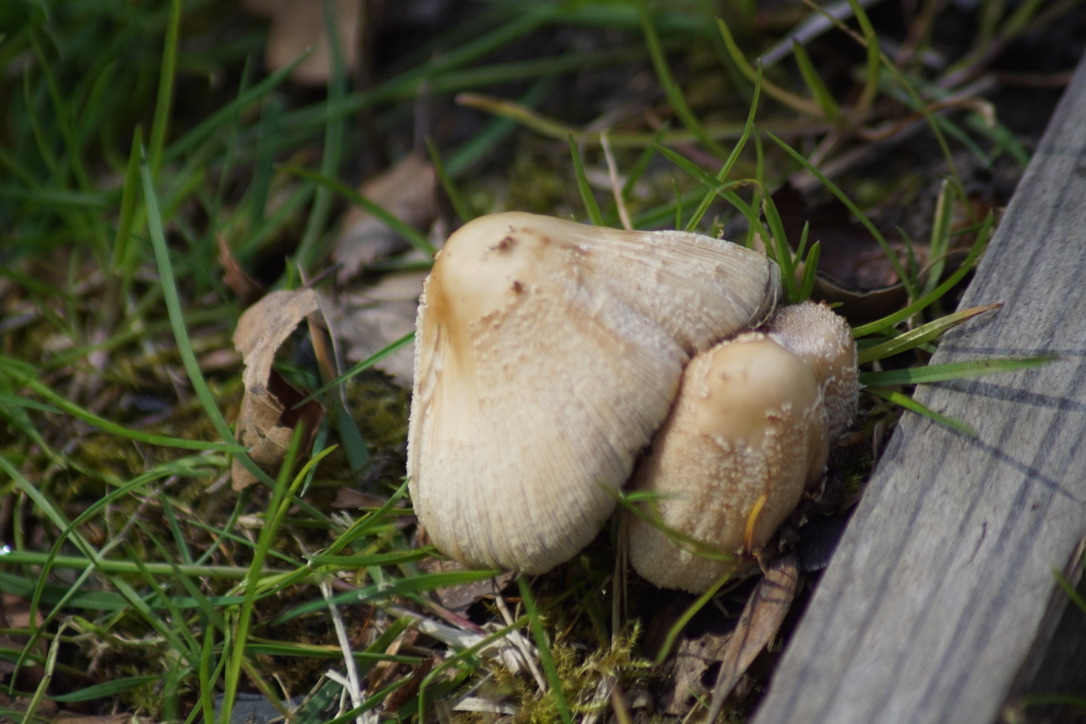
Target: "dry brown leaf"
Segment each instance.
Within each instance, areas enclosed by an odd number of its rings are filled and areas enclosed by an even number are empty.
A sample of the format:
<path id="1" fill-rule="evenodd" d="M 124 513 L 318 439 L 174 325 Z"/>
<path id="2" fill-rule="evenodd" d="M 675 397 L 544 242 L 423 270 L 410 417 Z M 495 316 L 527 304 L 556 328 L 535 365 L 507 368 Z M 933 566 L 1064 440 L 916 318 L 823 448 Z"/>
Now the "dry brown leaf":
<path id="1" fill-rule="evenodd" d="M 85 715 L 61 711 L 51 720 L 51 724 L 127 724 L 133 720 L 132 715 L 124 714 L 96 715 Z M 140 719 L 139 721 L 143 722 L 148 720 Z"/>
<path id="2" fill-rule="evenodd" d="M 888 314 L 903 305 L 907 296 L 903 285 L 886 253 L 867 229 L 854 220 L 848 208 L 836 199 L 809 209 L 800 193 L 790 185 L 785 185 L 772 194 L 787 237 L 791 243 L 797 244 L 801 237 L 804 223 L 809 222 L 808 243 L 820 242 L 820 255 L 812 298 L 841 306 L 836 310 L 854 324 L 864 323 Z M 908 250 L 897 231 L 884 234 L 902 266 L 908 264 Z M 921 265 L 926 261 L 927 246 L 914 244 L 913 251 Z M 796 274 L 803 273 L 801 264 Z"/>
<path id="3" fill-rule="evenodd" d="M 336 302 L 332 326 L 349 362 L 356 363 L 363 361 L 414 330 L 419 297 L 426 271 L 408 271 L 385 275 L 377 284 L 343 295 Z M 407 156 L 395 166 L 364 184 L 359 193 L 405 223 L 421 231 L 428 229 L 437 216 L 436 175 L 431 163 L 415 156 Z M 341 231 L 331 256 L 339 267 L 338 280 L 344 286 L 350 285 L 376 261 L 407 249 L 407 243 L 383 223 L 359 208 L 353 206 L 345 215 Z M 411 387 L 413 374 L 413 347 L 409 344 L 382 360 L 376 367 L 390 375 L 398 385 Z M 426 258 L 417 254 L 420 261 Z"/>
<path id="4" fill-rule="evenodd" d="M 437 214 L 437 198 L 435 192 L 436 174 L 430 162 L 414 155 L 409 155 L 391 168 L 367 181 L 358 191 L 362 197 L 376 204 L 404 223 L 422 232 L 428 228 Z M 375 261 L 408 249 L 406 242 L 392 230 L 360 207 L 352 206 L 345 215 L 332 254 L 333 261 L 339 265 L 338 280 L 342 285 L 355 278 Z"/>
<path id="5" fill-rule="evenodd" d="M 713 698 L 708 721 L 715 721 L 727 697 L 760 653 L 771 644 L 791 607 L 797 588 L 799 571 L 796 556 L 789 554 L 775 560 L 757 585 L 742 613 L 721 660 L 721 667 L 713 693 Z"/>
<path id="6" fill-rule="evenodd" d="M 708 632 L 693 638 L 680 637 L 673 654 L 669 658 L 663 679 L 669 682 L 660 702 L 661 713 L 668 716 L 681 717 L 689 712 L 691 696 L 702 697 L 708 693 L 704 682 L 708 671 L 722 656 L 728 645 L 727 635 L 715 632 Z M 673 618 L 668 623 L 674 623 Z"/>
<path id="7" fill-rule="evenodd" d="M 29 600 L 13 595 L 5 593 L 0 595 L 0 633 L 0 646 L 11 651 L 24 650 L 29 640 L 29 634 L 23 634 L 40 625 L 42 616 L 31 610 Z M 20 684 L 27 683 L 27 679 L 36 679 L 41 677 L 43 673 L 41 664 L 26 662 L 20 670 Z M 9 677 L 17 670 L 14 662 L 6 659 L 0 659 L 0 681 L 9 681 Z M 35 648 L 36 653 L 44 656 L 46 652 L 45 642 L 39 640 Z"/>
<path id="8" fill-rule="evenodd" d="M 513 580 L 515 573 L 505 572 L 491 578 L 439 588 L 433 591 L 433 596 L 444 610 L 460 616 L 466 615 L 467 609 L 481 599 L 493 600 L 495 592 L 501 590 Z M 428 573 L 444 573 L 470 570 L 455 560 L 429 558 L 419 562 L 419 568 Z"/>
<path id="9" fill-rule="evenodd" d="M 241 316 L 233 340 L 245 364 L 243 379 L 245 389 L 237 425 L 237 433 L 241 443 L 250 447 L 250 457 L 261 469 L 274 473 L 281 464 L 297 426 L 303 424 L 310 439 L 325 411 L 319 402 L 312 400 L 295 409 L 304 396 L 285 381 L 272 367 L 277 350 L 306 317 L 317 309 L 317 295 L 310 289 L 271 292 Z M 232 466 L 232 485 L 235 490 L 240 490 L 255 483 L 257 479 L 235 459 Z"/>
<path id="10" fill-rule="evenodd" d="M 262 286 L 248 275 L 235 258 L 233 252 L 224 236 L 218 234 L 216 238 L 219 254 L 219 262 L 223 270 L 223 280 L 229 289 L 234 292 L 237 297 L 245 303 L 250 304 L 260 297 L 264 290 Z"/>
<path id="11" fill-rule="evenodd" d="M 265 49 L 265 62 L 269 70 L 274 71 L 292 63 L 312 46 L 312 53 L 291 74 L 291 79 L 299 83 L 317 86 L 326 85 L 331 75 L 332 63 L 331 46 L 326 35 L 322 0 L 242 0 L 242 4 L 251 14 L 269 18 L 271 23 Z M 334 0 L 329 4 L 335 16 L 334 25 L 337 30 L 339 44 L 346 68 L 355 68 L 358 62 L 360 47 L 361 0 Z"/>
<path id="12" fill-rule="evenodd" d="M 414 330 L 419 297 L 426 271 L 414 271 L 386 275 L 375 285 L 358 293 L 343 295 L 339 300 L 333 325 L 349 362 L 356 363 L 363 361 Z M 412 382 L 414 358 L 413 345 L 406 345 L 379 362 L 376 366 L 391 376 L 396 383 L 410 389 Z"/>
<path id="13" fill-rule="evenodd" d="M 438 660 L 436 656 L 431 656 L 415 667 L 408 680 L 398 688 L 389 694 L 383 704 L 383 709 L 386 714 L 395 714 L 398 709 L 415 699 L 423 681 L 429 674 Z"/>

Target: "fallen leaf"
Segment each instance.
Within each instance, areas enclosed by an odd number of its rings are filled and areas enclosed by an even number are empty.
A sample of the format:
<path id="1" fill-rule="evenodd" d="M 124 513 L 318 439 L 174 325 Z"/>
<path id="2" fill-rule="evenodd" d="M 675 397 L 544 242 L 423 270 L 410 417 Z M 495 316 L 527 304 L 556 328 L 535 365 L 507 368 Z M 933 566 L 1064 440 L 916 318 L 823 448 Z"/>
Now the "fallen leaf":
<path id="1" fill-rule="evenodd" d="M 352 363 L 362 362 L 414 330 L 418 303 L 427 271 L 411 271 L 386 275 L 375 285 L 355 293 L 341 295 L 332 325 L 344 349 L 347 360 Z M 414 346 L 408 344 L 381 360 L 375 366 L 389 375 L 399 385 L 409 389 L 412 385 L 414 358 Z"/>
<path id="2" fill-rule="evenodd" d="M 223 269 L 223 281 L 227 286 L 243 303 L 250 304 L 260 297 L 264 290 L 259 283 L 252 279 L 242 268 L 234 256 L 233 251 L 223 235 L 218 235 L 216 239 L 219 253 L 219 262 Z"/>
<path id="3" fill-rule="evenodd" d="M 429 162 L 415 155 L 409 155 L 394 166 L 362 185 L 358 193 L 409 226 L 421 231 L 428 229 L 437 213 L 437 197 L 435 193 L 436 173 Z M 352 206 L 343 217 L 340 233 L 331 252 L 332 260 L 339 266 L 338 279 L 341 284 L 348 283 L 376 261 L 408 249 L 407 243 L 388 226 L 360 207 Z"/>
<path id="4" fill-rule="evenodd" d="M 432 670 L 437 660 L 437 656 L 431 656 L 418 665 L 414 667 L 409 679 L 387 697 L 382 705 L 385 714 L 394 714 L 402 707 L 415 699 L 423 681 Z"/>
<path id="5" fill-rule="evenodd" d="M 297 427 L 302 424 L 307 435 L 306 448 L 324 414 L 324 407 L 314 399 L 295 409 L 297 405 L 305 396 L 284 380 L 272 367 L 277 350 L 307 316 L 318 308 L 316 295 L 310 288 L 296 291 L 278 291 L 270 293 L 240 316 L 233 340 L 245 364 L 243 379 L 245 389 L 237 424 L 237 433 L 241 443 L 250 447 L 250 457 L 261 469 L 274 474 L 282 462 Z M 232 465 L 232 488 L 240 490 L 255 483 L 257 479 L 235 459 Z"/>
<path id="6" fill-rule="evenodd" d="M 459 616 L 465 616 L 469 608 L 481 599 L 493 601 L 495 592 L 504 589 L 513 579 L 516 574 L 505 572 L 491 578 L 465 583 L 457 584 L 435 589 L 432 594 L 443 609 Z M 471 570 L 455 560 L 428 558 L 419 562 L 419 568 L 428 573 L 445 573 L 467 571 Z"/>
<path id="7" fill-rule="evenodd" d="M 332 507 L 338 509 L 356 509 L 367 508 L 376 509 L 388 502 L 387 496 L 378 495 L 347 487 L 339 487 L 336 491 L 336 496 L 332 503 Z M 401 509 L 405 507 L 402 501 L 398 501 L 394 507 Z"/>
<path id="8" fill-rule="evenodd" d="M 734 631 L 728 640 L 728 645 L 721 660 L 721 666 L 713 692 L 712 704 L 707 721 L 715 721 L 726 699 L 760 653 L 768 648 L 776 636 L 794 600 L 798 582 L 798 561 L 794 555 L 788 554 L 776 559 L 765 573 L 747 602 Z"/>
<path id="9" fill-rule="evenodd" d="M 30 639 L 30 632 L 41 625 L 41 616 L 31 610 L 29 600 L 11 594 L 3 593 L 0 598 L 0 647 L 10 651 L 24 651 Z M 19 686 L 30 685 L 32 681 L 40 679 L 44 673 L 42 665 L 33 662 L 33 657 L 24 662 L 21 668 L 17 669 L 14 661 L 0 658 L 0 681 L 13 683 L 10 678 L 14 673 L 19 672 Z M 39 639 L 33 652 L 43 657 L 46 653 L 45 641 Z"/>
<path id="10" fill-rule="evenodd" d="M 130 715 L 124 714 L 94 715 L 85 715 L 61 711 L 54 718 L 50 720 L 51 724 L 127 724 L 135 720 Z M 140 719 L 141 723 L 145 721 L 150 724 L 150 720 Z"/>
<path id="11" fill-rule="evenodd" d="M 691 697 L 702 698 L 707 694 L 707 688 L 704 682 L 708 671 L 723 655 L 728 645 L 727 635 L 715 632 L 707 632 L 701 635 L 691 638 L 682 637 L 675 645 L 674 653 L 670 656 L 664 679 L 669 683 L 660 703 L 661 713 L 667 716 L 679 717 L 689 713 Z"/>
<path id="12" fill-rule="evenodd" d="M 265 47 L 265 65 L 272 71 L 285 67 L 296 60 L 312 46 L 312 53 L 291 72 L 291 79 L 299 83 L 317 86 L 326 85 L 331 75 L 332 65 L 331 45 L 325 32 L 324 5 L 323 0 L 242 0 L 242 5 L 252 14 L 270 19 L 271 23 Z M 328 5 L 334 14 L 333 24 L 336 29 L 345 67 L 349 69 L 357 68 L 360 50 L 361 0 L 333 0 Z"/>
<path id="13" fill-rule="evenodd" d="M 848 208 L 836 199 L 809 209 L 800 194 L 792 185 L 786 185 L 775 191 L 772 198 L 780 216 L 786 236 L 793 244 L 798 244 L 805 223 L 809 223 L 808 246 L 816 241 L 821 243 L 813 299 L 840 304 L 838 311 L 852 323 L 857 324 L 873 320 L 899 309 L 906 301 L 906 292 L 889 258 L 868 230 L 854 220 Z M 885 237 L 902 265 L 907 265 L 907 248 L 896 233 L 886 233 Z M 922 265 L 926 258 L 926 246 L 914 245 L 913 251 Z M 803 274 L 801 265 L 796 275 Z"/>

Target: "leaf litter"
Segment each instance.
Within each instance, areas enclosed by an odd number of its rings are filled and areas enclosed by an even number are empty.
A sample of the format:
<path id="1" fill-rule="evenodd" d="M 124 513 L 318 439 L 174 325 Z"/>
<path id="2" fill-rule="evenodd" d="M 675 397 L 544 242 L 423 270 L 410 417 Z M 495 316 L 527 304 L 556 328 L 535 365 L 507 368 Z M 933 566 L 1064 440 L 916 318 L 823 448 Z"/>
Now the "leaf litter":
<path id="1" fill-rule="evenodd" d="M 348 362 L 358 363 L 368 359 L 414 330 L 419 298 L 430 260 L 411 248 L 407 242 L 384 222 L 357 206 L 351 206 L 345 214 L 331 253 L 332 260 L 337 264 L 337 295 L 329 310 L 331 324 Z M 438 216 L 435 170 L 430 163 L 413 154 L 405 157 L 391 168 L 362 184 L 359 191 L 362 197 L 376 204 L 408 226 L 422 233 L 428 232 Z M 406 390 L 411 387 L 414 359 L 412 345 L 406 345 L 375 364 Z M 399 254 L 398 264 L 409 268 L 375 275 L 371 272 L 372 266 Z"/>
<path id="2" fill-rule="evenodd" d="M 242 5 L 252 14 L 270 19 L 270 30 L 265 47 L 265 63 L 269 71 L 279 70 L 305 56 L 304 60 L 291 72 L 291 78 L 298 83 L 314 86 L 323 86 L 330 80 L 333 67 L 332 43 L 326 31 L 329 26 L 336 29 L 336 43 L 344 58 L 346 68 L 356 68 L 359 60 L 359 42 L 362 19 L 362 4 L 356 0 L 333 0 L 327 3 L 320 0 L 242 0 Z M 324 16 L 324 8 L 329 8 L 334 17 L 327 24 Z"/>
<path id="3" fill-rule="evenodd" d="M 294 291 L 276 291 L 269 294 L 241 315 L 233 339 L 234 345 L 242 356 L 245 366 L 242 377 L 245 388 L 237 423 L 237 434 L 241 443 L 250 446 L 250 457 L 261 469 L 274 475 L 283 461 L 297 429 L 302 428 L 307 449 L 324 414 L 324 406 L 313 398 L 297 406 L 306 396 L 291 385 L 273 366 L 277 352 L 299 324 L 318 309 L 316 293 L 311 288 Z M 241 490 L 256 483 L 258 479 L 235 458 L 231 470 L 233 490 Z"/>

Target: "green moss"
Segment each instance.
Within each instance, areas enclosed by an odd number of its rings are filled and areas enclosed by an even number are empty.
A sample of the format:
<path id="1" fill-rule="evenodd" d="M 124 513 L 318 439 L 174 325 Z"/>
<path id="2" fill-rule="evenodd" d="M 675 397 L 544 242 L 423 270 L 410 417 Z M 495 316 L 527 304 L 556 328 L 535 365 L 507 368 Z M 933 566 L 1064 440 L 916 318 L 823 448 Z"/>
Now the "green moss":
<path id="1" fill-rule="evenodd" d="M 508 181 L 502 186 L 507 190 L 508 196 L 502 205 L 509 209 L 566 217 L 572 216 L 583 217 L 584 211 L 576 186 L 570 179 L 568 152 L 555 153 L 553 142 L 547 142 L 544 146 L 525 138 L 527 142 L 519 144 L 517 153 L 508 172 Z"/>
<path id="2" fill-rule="evenodd" d="M 353 417 L 366 443 L 372 452 L 390 451 L 400 448 L 406 440 L 410 402 L 410 392 L 394 384 L 379 374 L 357 376 L 347 384 L 348 400 Z"/>
<path id="3" fill-rule="evenodd" d="M 636 645 L 641 633 L 640 622 L 634 621 L 607 645 L 585 645 L 595 637 L 575 625 L 563 625 L 566 608 L 556 609 L 547 624 L 547 630 L 567 632 L 551 643 L 551 652 L 564 694 L 575 717 L 593 714 L 607 714 L 610 706 L 610 697 L 599 697 L 616 683 L 628 689 L 634 680 L 648 677 L 652 664 L 637 653 Z M 508 690 L 514 691 L 518 709 L 515 720 L 532 724 L 550 724 L 561 721 L 554 696 L 548 691 L 540 691 L 531 677 L 526 674 L 515 677 L 505 670 L 496 670 L 493 678 Z"/>

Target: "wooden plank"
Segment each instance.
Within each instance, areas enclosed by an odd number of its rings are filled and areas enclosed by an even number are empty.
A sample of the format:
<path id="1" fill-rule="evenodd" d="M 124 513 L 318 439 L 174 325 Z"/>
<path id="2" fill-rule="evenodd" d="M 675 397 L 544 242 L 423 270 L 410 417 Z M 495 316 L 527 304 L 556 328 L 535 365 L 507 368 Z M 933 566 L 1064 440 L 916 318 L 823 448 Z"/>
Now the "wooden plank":
<path id="1" fill-rule="evenodd" d="M 1025 372 L 929 386 L 919 390 L 916 398 L 938 412 L 968 423 L 978 434 L 973 439 L 909 414 L 900 424 L 784 656 L 754 721 L 758 724 L 781 722 L 994 722 L 1022 690 L 1044 691 L 1044 656 L 1061 616 L 1086 630 L 1086 613 L 1068 610 L 1067 597 L 1057 586 L 1054 571 L 1063 571 L 1075 584 L 1081 572 L 1081 543 L 1086 533 L 1086 124 L 1086 65 L 1084 61 L 1074 76 L 962 302 L 962 308 L 1003 301 L 1003 310 L 948 337 L 931 362 L 939 363 L 991 357 L 1058 354 L 1063 360 Z"/>

